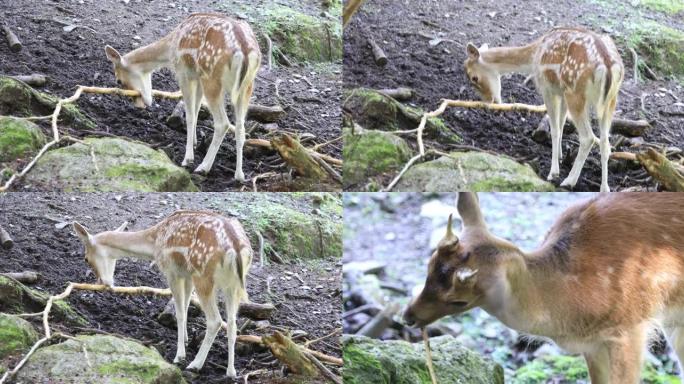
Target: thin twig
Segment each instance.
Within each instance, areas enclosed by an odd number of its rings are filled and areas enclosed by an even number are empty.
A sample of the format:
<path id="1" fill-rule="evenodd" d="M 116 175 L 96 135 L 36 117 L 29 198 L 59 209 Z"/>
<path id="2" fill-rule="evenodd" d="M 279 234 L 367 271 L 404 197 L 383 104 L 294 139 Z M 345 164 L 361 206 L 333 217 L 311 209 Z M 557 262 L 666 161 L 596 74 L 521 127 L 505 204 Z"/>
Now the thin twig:
<path id="1" fill-rule="evenodd" d="M 427 365 L 429 372 L 432 384 L 438 384 L 433 364 L 432 355 L 429 342 L 429 338 L 427 332 L 427 331 L 424 327 L 422 330 L 422 335 L 426 352 Z"/>

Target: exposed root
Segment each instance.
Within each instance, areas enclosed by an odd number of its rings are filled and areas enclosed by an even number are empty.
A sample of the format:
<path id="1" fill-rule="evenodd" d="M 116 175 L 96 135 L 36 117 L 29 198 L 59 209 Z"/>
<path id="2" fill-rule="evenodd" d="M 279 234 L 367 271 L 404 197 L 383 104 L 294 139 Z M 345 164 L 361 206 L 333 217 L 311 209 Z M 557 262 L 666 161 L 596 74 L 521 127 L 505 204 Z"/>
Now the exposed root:
<path id="1" fill-rule="evenodd" d="M 425 347 L 426 355 L 426 360 L 432 384 L 438 384 L 434 369 L 432 357 L 427 331 L 424 327 L 422 330 L 422 334 Z"/>

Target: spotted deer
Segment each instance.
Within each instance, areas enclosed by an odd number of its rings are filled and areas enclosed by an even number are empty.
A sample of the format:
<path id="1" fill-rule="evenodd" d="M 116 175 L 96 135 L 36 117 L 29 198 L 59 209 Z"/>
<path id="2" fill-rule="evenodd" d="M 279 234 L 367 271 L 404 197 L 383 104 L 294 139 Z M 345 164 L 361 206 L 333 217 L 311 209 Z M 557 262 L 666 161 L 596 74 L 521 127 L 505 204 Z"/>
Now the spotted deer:
<path id="1" fill-rule="evenodd" d="M 206 333 L 198 353 L 187 369 L 201 369 L 221 325 L 221 318 L 217 304 L 217 291 L 222 289 L 225 299 L 226 320 L 228 327 L 228 355 L 227 376 L 236 377 L 234 365 L 234 346 L 236 338 L 236 315 L 240 300 L 247 300 L 245 280 L 252 261 L 252 248 L 243 228 L 237 219 L 225 217 L 215 213 L 200 211 L 177 211 L 150 228 L 134 232 L 124 232 L 125 222 L 119 229 L 91 235 L 81 224 L 75 222 L 72 228 L 85 246 L 85 259 L 94 271 L 100 283 L 110 286 L 114 286 L 114 273 L 117 260 L 124 257 L 154 261 L 166 278 L 174 298 L 178 332 L 177 349 L 174 364 L 185 360 L 185 344 L 187 340 L 187 313 L 193 286 L 206 319 Z"/>
<path id="2" fill-rule="evenodd" d="M 444 316 L 458 314 L 479 306 L 509 327 L 524 333 L 550 338 L 570 352 L 584 354 L 593 384 L 638 384 L 645 347 L 651 332 L 656 327 L 662 328 L 681 362 L 684 358 L 684 195 L 673 193 L 622 193 L 604 194 L 570 207 L 556 221 L 537 250 L 525 253 L 513 244 L 490 233 L 481 213 L 477 196 L 473 193 L 460 193 L 456 206 L 463 222 L 459 237 L 454 234 L 450 216 L 445 235 L 430 258 L 427 277 L 423 290 L 409 305 L 404 314 L 405 322 L 421 328 Z"/>
<path id="3" fill-rule="evenodd" d="M 194 148 L 197 143 L 196 124 L 201 103 L 204 99 L 212 115 L 214 123 L 213 138 L 202 163 L 194 170 L 198 173 L 209 173 L 225 134 L 230 130 L 236 133 L 236 160 L 235 179 L 245 181 L 242 165 L 243 148 L 245 141 L 245 131 L 244 124 L 257 72 L 261 62 L 261 52 L 256 38 L 248 23 L 218 14 L 193 14 L 167 35 L 156 42 L 122 55 L 109 45 L 105 47 L 106 56 L 113 64 L 116 78 L 122 88 L 139 91 L 141 96 L 134 101 L 137 107 L 151 106 L 152 100 L 151 73 L 162 67 L 171 68 L 175 73 L 183 96 L 187 126 L 187 137 L 185 155 L 182 166 L 194 164 Z M 229 94 L 235 117 L 235 127 L 231 124 L 226 114 L 224 103 L 224 93 Z"/>
<path id="4" fill-rule="evenodd" d="M 467 46 L 467 58 L 464 64 L 468 78 L 486 102 L 501 103 L 501 74 L 515 72 L 530 74 L 542 96 L 549 115 L 552 141 L 552 152 L 551 167 L 547 178 L 550 182 L 560 175 L 559 162 L 563 129 L 568 113 L 577 130 L 579 138 L 579 150 L 569 174 L 560 186 L 574 187 L 593 144 L 598 142 L 600 147 L 602 176 L 601 191 L 609 191 L 608 178 L 608 161 L 611 150 L 609 136 L 613 115 L 616 107 L 618 92 L 624 76 L 624 69 L 619 53 L 611 38 L 587 30 L 575 28 L 555 28 L 531 43 L 523 46 L 490 48 L 484 45 L 479 49 L 470 42 Z M 595 110 L 599 122 L 600 140 L 594 135 L 591 125 L 591 108 Z"/>

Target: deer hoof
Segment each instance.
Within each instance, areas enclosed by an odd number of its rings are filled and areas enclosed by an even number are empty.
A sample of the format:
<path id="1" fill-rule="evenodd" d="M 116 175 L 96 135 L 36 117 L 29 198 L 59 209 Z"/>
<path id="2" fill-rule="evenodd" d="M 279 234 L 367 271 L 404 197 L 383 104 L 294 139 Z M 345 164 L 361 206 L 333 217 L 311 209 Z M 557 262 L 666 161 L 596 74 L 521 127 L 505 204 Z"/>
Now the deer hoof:
<path id="1" fill-rule="evenodd" d="M 236 371 L 234 367 L 229 367 L 227 371 L 227 376 L 232 379 L 238 378 L 237 377 Z"/>
<path id="2" fill-rule="evenodd" d="M 174 365 L 175 364 L 183 363 L 185 361 L 186 357 L 184 356 L 176 356 L 173 361 Z"/>
<path id="3" fill-rule="evenodd" d="M 236 171 L 235 175 L 235 179 L 239 181 L 240 182 L 245 182 L 246 180 L 243 172 L 241 171 Z"/>
<path id="4" fill-rule="evenodd" d="M 183 167 L 190 166 L 194 163 L 194 159 L 190 158 L 185 158 L 182 162 L 181 164 Z"/>
<path id="5" fill-rule="evenodd" d="M 551 172 L 547 177 L 547 181 L 552 181 L 558 178 L 559 176 L 559 172 Z"/>
<path id="6" fill-rule="evenodd" d="M 209 173 L 209 169 L 205 166 L 202 164 L 199 165 L 194 171 L 194 173 L 205 175 Z"/>
<path id="7" fill-rule="evenodd" d="M 571 180 L 568 178 L 567 178 L 559 185 L 562 187 L 568 187 L 569 189 L 573 189 L 576 183 L 576 181 Z"/>

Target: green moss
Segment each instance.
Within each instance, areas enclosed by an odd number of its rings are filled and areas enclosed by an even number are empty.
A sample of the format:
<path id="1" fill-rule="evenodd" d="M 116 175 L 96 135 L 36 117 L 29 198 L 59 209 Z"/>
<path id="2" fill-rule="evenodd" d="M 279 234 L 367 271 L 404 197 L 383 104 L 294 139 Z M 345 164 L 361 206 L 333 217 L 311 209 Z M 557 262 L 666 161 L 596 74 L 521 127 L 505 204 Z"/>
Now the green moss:
<path id="1" fill-rule="evenodd" d="M 21 318 L 3 313 L 0 313 L 0 359 L 12 354 L 23 352 L 31 347 L 37 341 L 39 337 L 37 333 L 33 328 L 31 324 Z"/>
<path id="2" fill-rule="evenodd" d="M 343 156 L 345 160 L 343 168 L 345 186 L 364 184 L 372 178 L 384 173 L 396 171 L 402 167 L 411 156 L 411 151 L 404 140 L 387 132 L 367 130 L 353 136 L 350 129 L 344 129 L 344 143 Z"/>
<path id="3" fill-rule="evenodd" d="M 136 383 L 140 382 L 147 383 L 152 383 L 160 374 L 161 369 L 158 364 L 142 364 L 124 360 L 119 360 L 107 364 L 103 364 L 96 367 L 96 371 L 101 374 L 107 376 L 117 376 L 123 374 L 128 377 L 119 379 L 122 381 L 115 381 L 119 383 Z M 133 379 L 135 378 L 140 380 Z"/>
<path id="4" fill-rule="evenodd" d="M 684 1 L 680 0 L 641 0 L 640 2 L 642 6 L 650 9 L 669 14 L 676 14 L 684 10 Z"/>
<path id="5" fill-rule="evenodd" d="M 654 21 L 646 20 L 638 24 L 632 25 L 625 39 L 626 44 L 631 48 L 635 48 L 646 61 L 651 68 L 665 75 L 673 75 L 684 79 L 684 32 L 661 24 Z"/>
<path id="6" fill-rule="evenodd" d="M 118 138 L 90 138 L 85 140 L 86 145 L 79 143 L 48 152 L 38 161 L 34 169 L 28 174 L 26 181 L 47 188 L 68 191 L 134 191 L 151 192 L 198 191 L 197 187 L 193 184 L 189 174 L 186 170 L 175 165 L 164 152 L 151 149 L 142 143 Z M 94 154 L 94 160 L 91 154 L 91 147 Z"/>
<path id="7" fill-rule="evenodd" d="M 47 141 L 45 136 L 37 125 L 29 121 L 12 117 L 0 116 L 0 162 L 11 161 L 27 156 L 33 156 Z"/>

